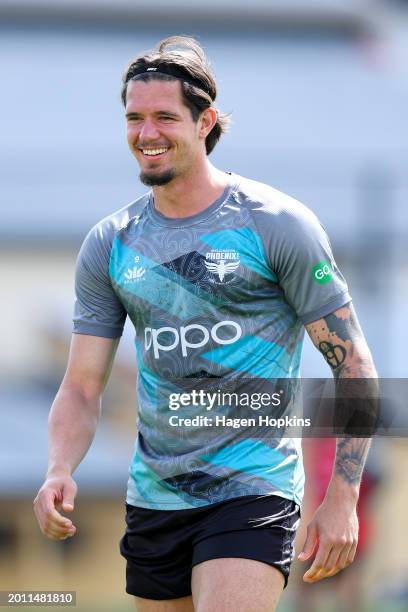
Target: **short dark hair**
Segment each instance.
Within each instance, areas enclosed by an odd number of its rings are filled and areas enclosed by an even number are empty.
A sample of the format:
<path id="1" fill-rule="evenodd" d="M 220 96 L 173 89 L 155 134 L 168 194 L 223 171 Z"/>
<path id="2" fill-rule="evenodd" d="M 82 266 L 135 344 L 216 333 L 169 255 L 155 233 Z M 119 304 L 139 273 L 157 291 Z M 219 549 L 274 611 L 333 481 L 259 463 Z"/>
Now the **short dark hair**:
<path id="1" fill-rule="evenodd" d="M 196 122 L 203 111 L 213 105 L 217 94 L 216 82 L 210 66 L 202 48 L 195 39 L 185 36 L 173 36 L 160 41 L 154 49 L 138 56 L 131 61 L 123 76 L 123 84 L 121 94 L 122 102 L 126 106 L 127 82 L 140 80 L 146 82 L 153 80 L 173 81 L 178 79 L 181 84 L 183 101 L 190 110 L 193 120 Z M 230 120 L 228 115 L 221 113 L 217 110 L 217 121 L 210 133 L 207 135 L 205 143 L 207 155 L 211 153 L 222 134 L 228 130 Z M 197 86 L 171 75 L 159 73 L 155 71 L 137 74 L 141 68 L 157 67 L 160 66 L 175 67 L 185 73 L 187 79 L 193 79 Z M 202 88 L 198 85 L 202 84 Z"/>

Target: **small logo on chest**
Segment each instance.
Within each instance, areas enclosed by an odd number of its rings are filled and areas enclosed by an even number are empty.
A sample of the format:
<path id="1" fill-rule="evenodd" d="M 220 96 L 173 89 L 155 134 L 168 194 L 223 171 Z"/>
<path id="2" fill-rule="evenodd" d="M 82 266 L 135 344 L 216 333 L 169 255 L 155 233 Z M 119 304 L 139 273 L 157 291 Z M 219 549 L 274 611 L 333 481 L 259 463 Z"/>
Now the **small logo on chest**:
<path id="1" fill-rule="evenodd" d="M 134 265 L 133 267 L 129 268 L 124 274 L 124 282 L 125 284 L 143 281 L 145 280 L 146 267 L 145 269 L 143 266 L 138 265 Z M 136 256 L 134 259 L 135 263 L 137 263 L 140 261 L 140 257 Z"/>
<path id="2" fill-rule="evenodd" d="M 225 250 L 221 251 L 213 250 L 210 252 L 206 253 L 205 266 L 207 271 L 210 275 L 209 280 L 214 283 L 219 284 L 226 284 L 232 281 L 235 277 L 234 272 L 240 267 L 240 260 L 239 253 L 234 250 Z"/>

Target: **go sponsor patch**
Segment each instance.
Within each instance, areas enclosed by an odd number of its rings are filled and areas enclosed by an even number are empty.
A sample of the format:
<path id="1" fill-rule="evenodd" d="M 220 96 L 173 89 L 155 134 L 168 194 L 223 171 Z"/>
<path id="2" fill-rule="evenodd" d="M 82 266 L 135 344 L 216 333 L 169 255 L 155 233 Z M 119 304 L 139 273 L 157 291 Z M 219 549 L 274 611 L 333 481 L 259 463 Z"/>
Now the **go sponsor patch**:
<path id="1" fill-rule="evenodd" d="M 312 275 L 314 280 L 319 284 L 323 285 L 332 280 L 332 268 L 330 262 L 326 261 L 321 261 L 312 268 Z"/>

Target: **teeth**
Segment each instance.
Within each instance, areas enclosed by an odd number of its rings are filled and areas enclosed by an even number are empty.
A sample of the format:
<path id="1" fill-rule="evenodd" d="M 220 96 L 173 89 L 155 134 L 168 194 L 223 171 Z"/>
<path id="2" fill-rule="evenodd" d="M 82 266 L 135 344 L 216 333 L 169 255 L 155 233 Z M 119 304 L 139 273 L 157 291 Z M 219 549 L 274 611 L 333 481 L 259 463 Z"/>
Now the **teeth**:
<path id="1" fill-rule="evenodd" d="M 166 148 L 160 148 L 156 149 L 143 149 L 143 153 L 146 155 L 151 155 L 149 156 L 158 155 L 164 153 L 169 149 Z"/>

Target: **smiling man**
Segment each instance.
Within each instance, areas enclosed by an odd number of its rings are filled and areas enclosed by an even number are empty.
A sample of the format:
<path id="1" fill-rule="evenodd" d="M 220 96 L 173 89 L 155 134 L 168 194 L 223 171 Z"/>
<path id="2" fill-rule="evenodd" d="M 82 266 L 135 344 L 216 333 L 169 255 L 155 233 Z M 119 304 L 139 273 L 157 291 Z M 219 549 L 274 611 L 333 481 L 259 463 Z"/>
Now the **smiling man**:
<path id="1" fill-rule="evenodd" d="M 337 379 L 376 376 L 371 357 L 356 318 L 347 286 L 334 261 L 327 235 L 312 212 L 300 203 L 266 185 L 215 168 L 207 159 L 229 122 L 215 107 L 216 82 L 201 48 L 193 39 L 173 36 L 131 62 L 124 76 L 122 97 L 126 112 L 128 144 L 140 167 L 140 181 L 152 188 L 146 195 L 98 223 L 86 237 L 78 258 L 73 338 L 67 371 L 51 411 L 49 426 L 49 467 L 46 479 L 35 500 L 35 511 L 43 533 L 56 541 L 76 534 L 72 521 L 60 512 L 72 512 L 77 488 L 71 475 L 91 445 L 100 413 L 100 403 L 127 315 L 134 325 L 138 370 L 139 425 L 137 441 L 130 469 L 126 505 L 126 531 L 120 549 L 127 562 L 127 592 L 135 596 L 138 611 L 273 612 L 288 579 L 303 492 L 304 477 L 299 439 L 250 435 L 254 418 L 242 419 L 248 429 L 213 427 L 209 405 L 197 405 L 196 398 L 227 383 L 238 386 L 255 380 L 256 398 L 264 381 L 297 379 L 305 327 Z M 354 561 L 358 529 L 356 510 L 360 480 L 368 448 L 367 439 L 339 439 L 332 477 L 325 499 L 311 522 L 300 560 L 315 558 L 303 579 L 310 583 L 333 575 Z M 181 422 L 198 424 L 196 428 L 172 426 L 173 410 L 179 410 Z M 282 407 L 279 392 L 270 406 L 270 416 L 277 416 Z M 223 415 L 234 418 L 239 408 L 222 403 Z M 181 405 L 169 405 L 176 393 Z M 291 409 L 291 397 L 282 408 Z"/>

